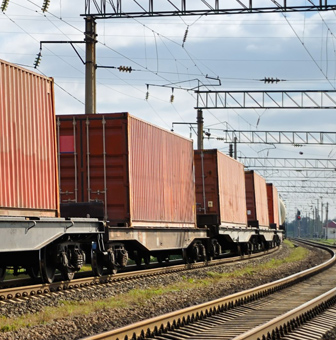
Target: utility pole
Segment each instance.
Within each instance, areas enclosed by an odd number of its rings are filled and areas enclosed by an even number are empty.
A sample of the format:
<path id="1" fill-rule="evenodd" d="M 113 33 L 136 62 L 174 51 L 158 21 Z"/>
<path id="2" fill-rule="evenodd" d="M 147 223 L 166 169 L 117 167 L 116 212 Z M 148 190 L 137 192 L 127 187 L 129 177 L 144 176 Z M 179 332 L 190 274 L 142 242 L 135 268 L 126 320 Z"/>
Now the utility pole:
<path id="1" fill-rule="evenodd" d="M 326 236 L 327 234 L 326 239 L 328 239 L 328 204 L 329 204 L 327 201 L 326 206 Z"/>
<path id="2" fill-rule="evenodd" d="M 322 196 L 321 199 L 321 234 L 323 230 L 323 209 L 324 203 L 323 205 Z"/>
<path id="3" fill-rule="evenodd" d="M 316 222 L 317 228 L 318 238 L 320 238 L 320 220 L 319 205 L 319 199 L 317 199 L 316 212 Z"/>
<path id="4" fill-rule="evenodd" d="M 313 212 L 312 210 L 313 214 L 313 225 L 314 235 L 314 239 L 316 236 L 316 216 L 315 211 L 316 213 L 316 209 L 313 205 Z"/>
<path id="5" fill-rule="evenodd" d="M 94 18 L 88 15 L 85 19 L 85 36 L 86 50 L 85 73 L 85 114 L 96 114 L 96 41 L 96 23 Z"/>
<path id="6" fill-rule="evenodd" d="M 197 132 L 198 136 L 197 141 L 197 149 L 199 150 L 203 150 L 203 129 L 204 125 L 203 112 L 200 108 L 198 111 L 197 109 Z"/>

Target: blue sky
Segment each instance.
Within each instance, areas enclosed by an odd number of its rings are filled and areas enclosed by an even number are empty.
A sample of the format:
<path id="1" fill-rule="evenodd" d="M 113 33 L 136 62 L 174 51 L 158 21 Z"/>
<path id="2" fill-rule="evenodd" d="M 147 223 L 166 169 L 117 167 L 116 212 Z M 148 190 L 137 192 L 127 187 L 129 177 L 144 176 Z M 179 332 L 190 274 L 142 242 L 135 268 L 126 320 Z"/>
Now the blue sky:
<path id="1" fill-rule="evenodd" d="M 207 84 L 210 90 L 302 90 L 313 89 L 334 90 L 336 86 L 336 39 L 336 12 L 324 12 L 259 14 L 154 18 L 97 20 L 97 64 L 101 66 L 132 66 L 132 73 L 120 72 L 116 69 L 97 69 L 97 109 L 100 113 L 127 111 L 136 116 L 167 129 L 171 128 L 173 122 L 187 122 L 196 121 L 196 98 L 192 89 L 199 83 Z M 85 10 L 85 1 L 51 0 L 47 13 L 41 13 L 42 0 L 10 0 L 6 12 L 0 14 L 0 58 L 32 69 L 41 41 L 84 40 L 84 18 L 80 16 Z M 237 130 L 269 130 L 336 131 L 335 110 L 204 110 L 205 128 L 225 129 L 231 127 Z M 37 71 L 56 79 L 56 114 L 84 113 L 84 66 L 70 44 L 43 44 L 42 59 Z M 323 158 L 336 158 L 336 148 L 331 146 L 309 146 L 297 147 L 282 145 L 271 146 L 238 144 L 239 155 L 250 157 Z M 336 218 L 335 196 L 299 194 L 284 194 L 291 217 L 297 207 L 308 214 L 312 205 L 317 204 L 317 198 L 330 203 L 330 216 Z M 205 148 L 218 148 L 227 154 L 228 145 L 212 139 L 205 141 Z M 185 125 L 175 125 L 175 132 L 190 137 L 190 128 Z M 265 76 L 286 80 L 277 84 L 265 84 L 261 81 Z M 76 44 L 76 50 L 84 58 L 84 44 Z M 220 78 L 221 86 L 209 86 L 218 82 L 205 77 Z M 270 4 L 269 0 L 259 0 L 260 6 Z M 235 1 L 227 0 L 227 7 L 236 5 Z M 169 102 L 174 87 L 174 103 Z M 294 4 L 306 4 L 307 1 L 293 1 Z M 336 180 L 334 173 L 330 172 L 330 180 Z M 212 131 L 213 135 L 220 135 L 220 131 Z M 188 32 L 184 45 L 183 40 L 188 28 Z M 150 94 L 145 100 L 147 89 Z"/>

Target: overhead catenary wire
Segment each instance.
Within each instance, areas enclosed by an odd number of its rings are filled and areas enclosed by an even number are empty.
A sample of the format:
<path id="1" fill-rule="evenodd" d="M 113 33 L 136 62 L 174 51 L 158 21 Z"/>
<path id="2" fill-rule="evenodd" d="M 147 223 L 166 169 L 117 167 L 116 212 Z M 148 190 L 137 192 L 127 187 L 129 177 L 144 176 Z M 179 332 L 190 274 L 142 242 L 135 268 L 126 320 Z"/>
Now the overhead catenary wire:
<path id="1" fill-rule="evenodd" d="M 172 74 L 175 72 L 172 72 L 162 73 L 166 71 L 160 70 L 160 75 L 165 75 L 163 74 L 169 75 L 167 74 Z M 179 71 L 175 73 L 178 75 L 179 78 L 182 73 L 181 70 L 177 70 Z M 129 82 L 128 81 L 124 82 L 127 86 L 128 83 L 131 87 L 132 86 L 132 82 Z M 166 38 L 162 38 L 161 34 L 160 36 L 160 40 L 164 40 Z M 200 64 L 198 60 L 196 62 L 200 67 Z M 207 64 L 204 66 L 208 66 L 209 63 L 208 62 L 204 62 Z M 144 65 L 145 64 L 140 62 L 140 64 Z M 190 71 L 190 69 L 187 69 L 187 71 Z M 160 60 L 162 60 L 161 57 L 160 55 Z M 202 71 L 203 69 L 203 64 L 202 66 Z M 142 71 L 145 72 L 145 69 Z M 130 60 L 134 60 L 133 58 Z M 142 93 L 142 97 L 143 99 L 143 95 Z M 189 59 L 188 57 L 187 61 Z M 178 61 L 180 61 L 179 59 Z M 186 71 L 185 73 L 187 73 Z M 123 81 L 122 79 L 121 81 Z M 180 45 L 180 42 L 179 43 Z M 146 68 L 146 65 L 145 66 Z M 204 75 L 204 72 L 203 73 Z M 170 78 L 169 79 L 170 81 Z"/>
<path id="2" fill-rule="evenodd" d="M 302 46 L 306 51 L 316 66 L 318 68 L 332 88 L 336 90 L 336 88 L 331 82 L 327 75 L 322 69 L 313 56 L 304 43 L 295 30 L 288 19 L 286 15 L 287 14 L 282 13 L 283 16 L 293 32 L 301 43 Z"/>
<path id="3" fill-rule="evenodd" d="M 56 82 L 54 84 L 64 92 L 81 104 L 84 105 L 83 101 L 82 101 L 68 91 L 63 87 Z M 7 15 L 5 14 L 10 21 L 11 21 L 24 32 L 27 34 L 36 41 L 40 42 L 35 38 L 28 32 L 19 25 L 12 19 Z M 72 65 L 68 63 L 63 59 L 59 56 L 51 51 L 50 49 L 46 48 L 50 52 L 55 56 L 61 59 L 70 66 L 73 67 Z M 74 28 L 78 29 L 72 25 L 52 14 L 52 16 L 53 16 L 58 19 Z M 152 107 L 151 106 L 152 111 L 162 119 L 156 110 Z M 37 7 L 39 6 L 32 1 L 28 0 L 27 1 L 33 4 Z M 40 16 L 41 14 L 44 18 L 48 18 L 47 17 L 46 13 L 42 14 L 41 12 Z M 166 126 L 169 126 L 168 123 L 163 120 Z M 76 69 L 78 71 L 82 73 L 83 75 L 83 71 Z M 40 71 L 43 75 L 43 73 L 39 67 L 38 70 Z M 59 30 L 60 32 L 65 35 L 60 29 Z M 106 86 L 106 83 L 101 85 Z M 55 26 L 49 19 L 47 20 L 52 23 Z M 41 56 L 39 52 L 39 54 L 39 59 Z M 139 89 L 135 88 L 136 90 L 140 91 Z M 50 11 L 45 11 L 48 12 L 50 15 Z M 121 93 L 123 92 L 117 91 L 115 91 Z M 156 99 L 160 100 L 162 99 L 158 98 Z M 128 92 L 127 94 L 129 96 L 130 96 Z M 82 33 L 80 30 L 79 31 Z"/>

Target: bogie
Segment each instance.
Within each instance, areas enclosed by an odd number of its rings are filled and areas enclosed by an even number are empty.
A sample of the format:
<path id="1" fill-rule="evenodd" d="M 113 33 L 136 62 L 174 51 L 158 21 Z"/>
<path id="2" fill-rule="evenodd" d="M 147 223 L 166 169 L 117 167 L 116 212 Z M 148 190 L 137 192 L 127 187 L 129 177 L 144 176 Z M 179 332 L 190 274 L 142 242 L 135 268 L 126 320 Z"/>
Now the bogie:
<path id="1" fill-rule="evenodd" d="M 114 245 L 109 244 L 105 246 L 109 247 L 107 250 L 99 249 L 97 244 L 93 242 L 91 253 L 91 264 L 94 275 L 98 276 L 102 276 L 104 272 L 104 268 L 106 268 L 108 274 L 114 274 L 118 272 L 118 268 L 123 268 L 127 265 L 128 259 L 128 253 L 124 246 L 120 244 Z"/>
<path id="2" fill-rule="evenodd" d="M 4 280 L 6 272 L 6 266 L 0 266 L 0 282 L 2 282 Z"/>

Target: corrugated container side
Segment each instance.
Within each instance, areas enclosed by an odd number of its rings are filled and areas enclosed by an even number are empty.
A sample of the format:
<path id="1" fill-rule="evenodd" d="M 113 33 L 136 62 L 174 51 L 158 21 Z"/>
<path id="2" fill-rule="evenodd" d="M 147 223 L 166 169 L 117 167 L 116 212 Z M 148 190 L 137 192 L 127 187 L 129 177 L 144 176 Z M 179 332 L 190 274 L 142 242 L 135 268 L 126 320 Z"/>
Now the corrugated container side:
<path id="1" fill-rule="evenodd" d="M 170 132 L 154 126 L 136 118 L 129 116 L 129 151 L 130 157 L 129 174 L 131 189 L 131 209 L 132 225 L 141 225 L 148 222 L 159 223 L 163 226 L 190 227 L 195 226 L 196 217 L 195 208 L 195 194 L 193 164 L 193 146 L 191 141 Z"/>
<path id="2" fill-rule="evenodd" d="M 266 183 L 264 179 L 253 171 L 246 171 L 245 174 L 246 196 L 246 201 L 247 215 L 248 221 L 258 221 L 259 226 L 265 227 L 269 227 L 268 207 L 267 198 L 267 194 Z"/>
<path id="3" fill-rule="evenodd" d="M 113 225 L 172 227 L 195 227 L 195 199 L 193 173 L 193 157 L 192 142 L 130 116 L 125 113 L 119 114 L 59 116 L 60 128 L 60 142 L 61 191 L 62 202 L 77 200 L 77 202 L 102 201 L 105 206 L 105 218 Z M 77 192 L 77 197 L 70 192 Z M 75 141 L 74 146 L 70 146 Z"/>
<path id="4" fill-rule="evenodd" d="M 21 216 L 58 216 L 59 210 L 58 179 L 55 122 L 53 80 L 0 60 L 0 185 L 1 189 L 0 196 L 0 215 Z"/>
<path id="5" fill-rule="evenodd" d="M 225 155 L 217 150 L 195 150 L 195 157 L 196 190 L 197 204 L 197 212 L 199 215 L 208 214 L 218 215 L 216 219 L 218 224 L 229 224 L 246 226 L 247 222 L 245 196 L 245 187 L 244 166 L 240 163 L 230 157 Z"/>
<path id="6" fill-rule="evenodd" d="M 280 210 L 279 201 L 278 192 L 276 187 L 272 184 L 271 183 L 267 183 L 267 189 L 268 203 L 269 219 L 269 223 L 271 224 L 275 224 L 277 229 L 279 229 L 280 223 L 279 208 Z"/>
<path id="7" fill-rule="evenodd" d="M 245 182 L 244 165 L 218 151 L 217 154 L 218 160 L 219 188 L 221 215 L 221 222 L 232 222 L 247 225 L 246 203 Z"/>
<path id="8" fill-rule="evenodd" d="M 104 205 L 105 214 L 104 218 L 115 225 L 129 223 L 129 196 L 128 173 L 127 116 L 123 114 L 113 115 L 66 115 L 57 117 L 59 141 L 61 203 L 76 202 L 86 202 L 101 201 Z"/>
<path id="9" fill-rule="evenodd" d="M 212 216 L 211 221 L 219 225 L 220 221 L 219 189 L 218 182 L 217 155 L 216 150 L 203 150 L 205 151 L 194 150 L 195 172 L 196 196 L 196 207 L 197 215 L 208 215 Z"/>

